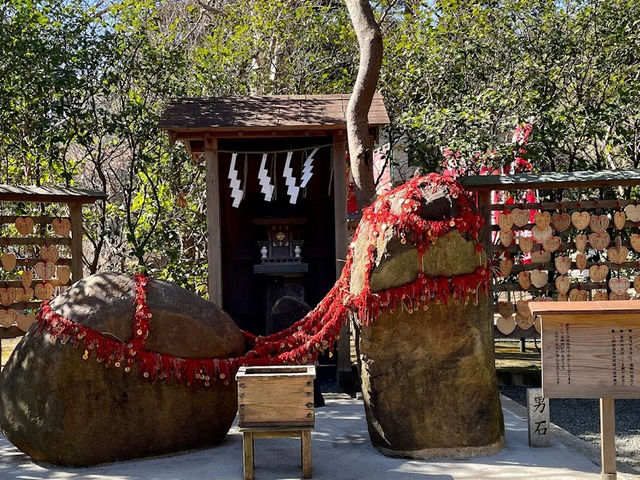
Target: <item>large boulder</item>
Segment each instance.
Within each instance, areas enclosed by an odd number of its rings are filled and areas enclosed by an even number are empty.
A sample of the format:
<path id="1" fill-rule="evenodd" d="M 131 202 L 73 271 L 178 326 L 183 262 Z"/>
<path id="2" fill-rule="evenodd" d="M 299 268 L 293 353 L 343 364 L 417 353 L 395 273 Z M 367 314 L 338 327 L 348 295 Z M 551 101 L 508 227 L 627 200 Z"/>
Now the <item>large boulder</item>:
<path id="1" fill-rule="evenodd" d="M 83 360 L 83 348 L 75 348 L 71 343 L 52 342 L 51 335 L 38 331 L 35 325 L 16 347 L 5 368 L 0 389 L 0 427 L 10 441 L 35 460 L 73 466 L 81 466 L 164 453 L 216 444 L 224 438 L 235 416 L 237 406 L 235 381 L 216 381 L 206 388 L 193 388 L 169 380 L 152 382 L 140 377 L 135 364 L 128 374 L 121 368 L 107 368 L 92 355 Z M 215 305 L 181 288 L 164 281 L 150 280 L 147 287 L 147 301 L 153 317 L 144 349 L 178 357 L 219 358 L 241 356 L 245 350 L 244 336 L 228 315 Z M 135 280 L 128 276 L 107 273 L 88 277 L 74 284 L 51 302 L 53 310 L 73 321 L 127 343 L 133 336 L 132 321 L 134 310 Z"/>
<path id="2" fill-rule="evenodd" d="M 495 453 L 503 447 L 504 426 L 494 365 L 493 338 L 486 290 L 461 300 L 450 297 L 444 301 L 425 301 L 424 293 L 419 293 L 394 309 L 383 309 L 379 317 L 369 325 L 361 321 L 356 323 L 356 343 L 366 415 L 372 443 L 385 454 L 417 458 L 462 457 Z M 371 292 L 382 292 L 414 282 L 420 276 L 451 279 L 471 274 L 486 265 L 486 258 L 475 240 L 454 229 L 438 238 L 426 248 L 422 257 L 422 266 L 417 248 L 411 242 L 393 235 L 383 235 L 372 225 L 362 224 L 354 245 L 351 275 L 351 294 L 358 295 L 362 290 L 367 274 L 371 246 L 375 246 L 377 260 L 369 278 Z M 430 221 L 445 221 L 447 225 L 458 215 L 458 200 L 450 196 L 445 187 L 428 193 L 422 201 L 421 218 Z M 402 192 L 398 192 L 399 204 L 402 205 Z"/>

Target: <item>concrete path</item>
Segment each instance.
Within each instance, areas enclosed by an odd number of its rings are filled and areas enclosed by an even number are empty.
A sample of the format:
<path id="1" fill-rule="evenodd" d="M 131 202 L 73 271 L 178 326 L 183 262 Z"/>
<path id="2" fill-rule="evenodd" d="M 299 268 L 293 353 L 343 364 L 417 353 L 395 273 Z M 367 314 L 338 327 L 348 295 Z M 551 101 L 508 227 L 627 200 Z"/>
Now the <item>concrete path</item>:
<path id="1" fill-rule="evenodd" d="M 313 478 L 317 480 L 407 480 L 414 479 L 437 480 L 525 479 L 568 480 L 599 480 L 599 468 L 586 457 L 569 449 L 555 438 L 552 447 L 532 449 L 527 446 L 527 429 L 525 421 L 509 409 L 509 403 L 505 401 L 506 448 L 496 456 L 456 461 L 422 461 L 388 458 L 379 453 L 369 442 L 362 401 L 347 399 L 329 399 L 325 407 L 317 409 L 316 427 L 312 435 Z M 0 479 L 41 480 L 73 479 L 82 480 L 242 480 L 242 440 L 237 428 L 233 427 L 225 442 L 216 448 L 142 460 L 122 462 L 84 469 L 69 469 L 48 465 L 37 465 L 0 435 Z M 262 439 L 255 442 L 256 480 L 280 480 L 300 478 L 299 456 L 299 439 Z"/>

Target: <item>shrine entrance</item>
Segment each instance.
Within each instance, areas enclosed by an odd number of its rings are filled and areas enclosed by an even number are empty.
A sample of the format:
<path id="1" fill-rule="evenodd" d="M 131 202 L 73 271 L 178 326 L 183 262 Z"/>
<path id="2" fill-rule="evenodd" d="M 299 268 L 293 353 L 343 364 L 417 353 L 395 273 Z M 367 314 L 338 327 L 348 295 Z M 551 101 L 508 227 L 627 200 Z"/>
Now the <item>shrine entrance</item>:
<path id="1" fill-rule="evenodd" d="M 195 158 L 207 161 L 207 211 L 209 286 L 210 300 L 223 307 L 240 327 L 257 334 L 269 333 L 286 327 L 271 320 L 271 309 L 280 298 L 289 297 L 302 301 L 313 307 L 326 295 L 343 269 L 348 246 L 347 213 L 346 110 L 350 95 L 289 96 L 177 99 L 171 102 L 161 117 L 159 127 L 168 131 L 172 142 L 181 141 Z M 345 327 L 338 342 L 337 369 L 339 383 L 351 377 L 349 333 Z M 381 96 L 376 93 L 369 114 L 370 135 L 378 139 L 381 126 L 390 123 Z"/>

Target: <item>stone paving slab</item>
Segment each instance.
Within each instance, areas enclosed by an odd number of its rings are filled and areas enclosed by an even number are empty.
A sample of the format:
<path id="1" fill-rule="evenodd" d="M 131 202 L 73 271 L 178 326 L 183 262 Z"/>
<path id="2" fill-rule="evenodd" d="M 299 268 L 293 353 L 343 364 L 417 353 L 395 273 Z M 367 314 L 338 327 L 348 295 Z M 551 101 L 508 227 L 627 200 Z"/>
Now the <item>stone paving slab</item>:
<path id="1" fill-rule="evenodd" d="M 359 480 L 363 479 L 398 480 L 424 479 L 429 480 L 488 480 L 499 479 L 600 480 L 599 468 L 585 456 L 570 449 L 554 437 L 551 447 L 528 448 L 526 420 L 511 412 L 508 402 L 503 403 L 506 431 L 506 446 L 500 454 L 488 457 L 454 461 L 421 461 L 385 457 L 372 447 L 368 436 L 362 401 L 342 398 L 328 399 L 325 407 L 317 409 L 316 427 L 312 435 L 313 478 L 319 480 Z M 35 464 L 0 435 L 0 479 L 49 480 L 242 480 L 242 438 L 235 425 L 224 443 L 218 447 L 168 456 L 116 463 L 81 469 L 70 469 L 44 464 Z M 284 480 L 300 478 L 299 439 L 262 439 L 255 442 L 256 480 Z M 619 474 L 619 480 L 626 479 Z"/>

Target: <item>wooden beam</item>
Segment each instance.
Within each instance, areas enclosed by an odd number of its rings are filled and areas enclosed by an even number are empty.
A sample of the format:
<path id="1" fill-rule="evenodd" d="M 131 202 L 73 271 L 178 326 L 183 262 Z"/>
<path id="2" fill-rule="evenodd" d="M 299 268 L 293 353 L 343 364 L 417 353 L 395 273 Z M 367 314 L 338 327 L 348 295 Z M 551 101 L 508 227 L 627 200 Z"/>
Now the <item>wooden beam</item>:
<path id="1" fill-rule="evenodd" d="M 346 135 L 344 131 L 333 137 L 332 160 L 333 164 L 334 206 L 335 245 L 336 265 L 336 278 L 339 277 L 345 264 L 349 242 L 347 226 L 347 202 L 346 163 Z M 351 375 L 350 346 L 350 338 L 349 323 L 341 328 L 337 349 L 337 367 L 339 384 L 342 376 Z"/>
<path id="2" fill-rule="evenodd" d="M 217 305 L 221 308 L 223 308 L 221 230 L 220 195 L 219 168 L 219 161 L 217 149 L 218 145 L 217 138 L 207 138 L 205 141 L 205 150 L 204 154 L 206 163 L 206 211 L 208 244 L 207 248 L 208 264 L 208 282 L 209 300 Z"/>
<path id="3" fill-rule="evenodd" d="M 600 416 L 601 438 L 601 467 L 602 465 L 601 476 L 601 480 L 615 480 L 617 476 L 616 471 L 615 431 L 615 400 L 611 398 L 600 398 Z"/>
<path id="4" fill-rule="evenodd" d="M 75 282 L 79 280 L 83 277 L 83 248 L 82 244 L 83 232 L 82 203 L 70 203 L 69 206 L 71 222 L 71 232 L 72 236 L 71 241 L 71 251 L 72 255 L 71 264 L 72 281 Z"/>
<path id="5" fill-rule="evenodd" d="M 69 187 L 48 187 L 0 185 L 0 201 L 12 201 L 35 202 L 56 203 L 54 202 L 67 203 L 71 202 L 78 203 L 93 203 L 98 200 L 102 200 L 106 199 L 106 194 L 99 191 L 85 190 Z"/>

